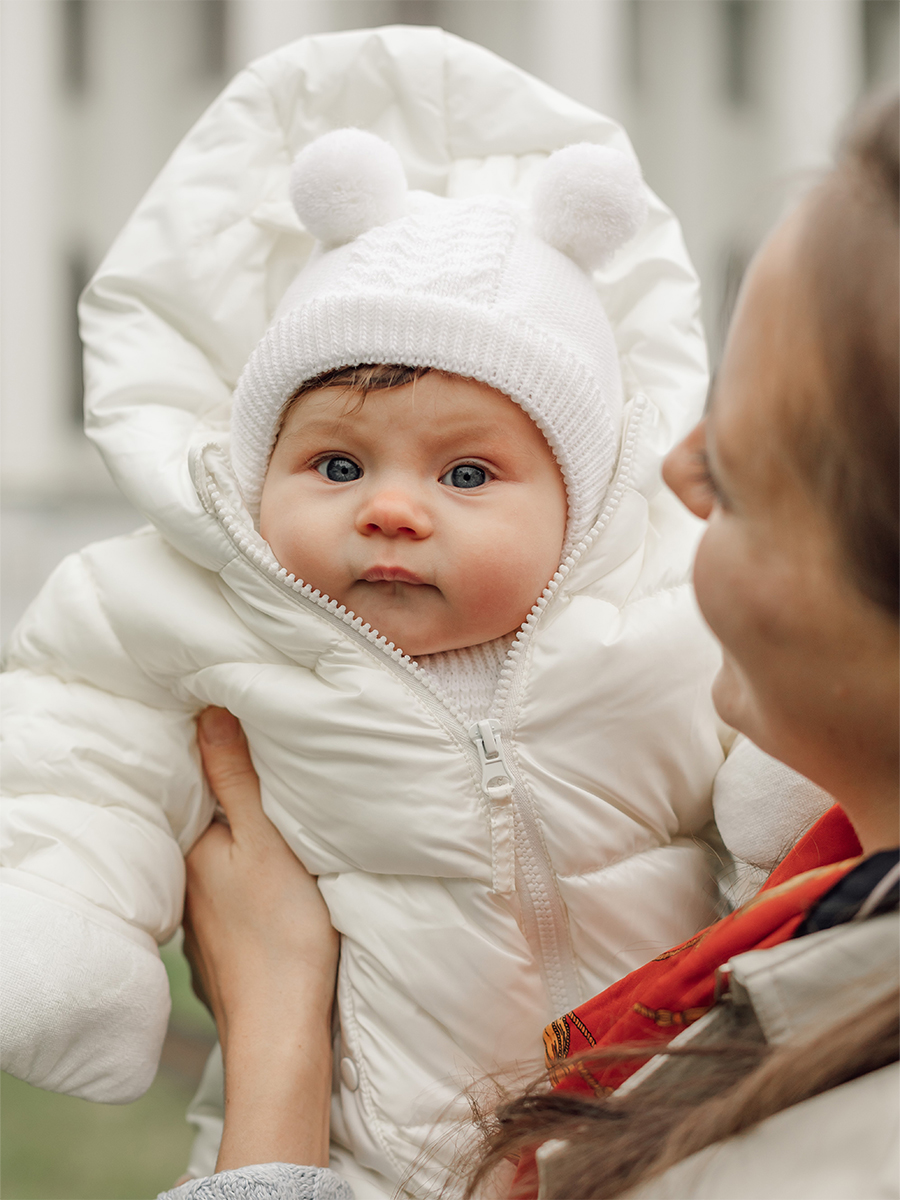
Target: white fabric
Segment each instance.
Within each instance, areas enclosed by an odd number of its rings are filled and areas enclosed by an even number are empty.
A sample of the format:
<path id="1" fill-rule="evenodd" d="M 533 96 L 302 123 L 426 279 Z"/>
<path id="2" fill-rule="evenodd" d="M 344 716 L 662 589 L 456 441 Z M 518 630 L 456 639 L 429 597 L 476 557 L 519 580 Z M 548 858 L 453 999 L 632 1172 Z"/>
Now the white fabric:
<path id="1" fill-rule="evenodd" d="M 898 1200 L 898 1182 L 900 1069 L 895 1063 L 782 1111 L 745 1133 L 693 1155 L 644 1187 L 626 1193 L 635 1200 L 782 1200 Z"/>
<path id="2" fill-rule="evenodd" d="M 134 928 L 104 910 L 89 911 L 77 895 L 69 898 L 61 887 L 53 897 L 40 887 L 18 886 L 14 870 L 0 881 L 0 930 L 2 934 L 2 973 L 3 1069 L 40 1087 L 106 1103 L 128 1103 L 143 1095 L 155 1076 L 170 1009 L 167 975 L 152 938 L 136 938 Z M 66 1003 L 69 993 L 79 998 L 77 1006 Z"/>
<path id="3" fill-rule="evenodd" d="M 462 649 L 418 657 L 418 664 L 432 679 L 440 692 L 472 720 L 481 719 L 488 714 L 513 638 L 507 635 L 490 642 Z"/>
<path id="4" fill-rule="evenodd" d="M 730 751 L 727 762 L 717 776 L 713 796 L 713 806 L 717 825 L 724 842 L 736 859 L 769 874 L 808 829 L 835 802 L 829 794 L 779 761 L 766 754 L 743 736 L 739 736 Z"/>
<path id="5" fill-rule="evenodd" d="M 374 134 L 355 127 L 328 132 L 304 146 L 293 162 L 290 180 L 290 197 L 300 221 L 309 234 L 328 248 L 349 242 L 374 228 L 405 216 L 408 188 L 402 162 L 396 149 L 388 142 Z"/>
<path id="6" fill-rule="evenodd" d="M 608 265 L 614 254 L 638 232 L 646 219 L 648 208 L 644 185 L 636 159 L 610 147 L 602 147 L 589 143 L 579 143 L 553 153 L 538 175 L 531 204 L 534 227 L 540 238 L 568 255 L 587 271 Z"/>
<path id="7" fill-rule="evenodd" d="M 414 186 L 462 198 L 487 192 L 517 198 L 535 165 L 554 148 L 585 139 L 630 149 L 622 130 L 481 49 L 434 30 L 394 28 L 305 38 L 244 70 L 178 148 L 94 278 L 81 308 L 86 351 L 88 429 L 121 489 L 156 527 L 91 547 L 62 564 L 12 636 L 8 656 L 3 863 L 78 897 L 72 911 L 95 910 L 161 941 L 179 921 L 184 854 L 213 812 L 196 751 L 194 717 L 207 703 L 227 706 L 244 724 L 261 781 L 264 810 L 315 875 L 342 937 L 338 1058 L 351 1057 L 360 1083 L 336 1087 L 332 1123 L 336 1160 L 353 1163 L 356 1196 L 390 1192 L 424 1148 L 461 1081 L 536 1054 L 544 1024 L 712 919 L 706 864 L 693 836 L 709 821 L 711 785 L 729 738 L 713 714 L 709 688 L 719 655 L 696 610 L 687 576 L 699 526 L 659 484 L 659 458 L 700 414 L 707 381 L 696 284 L 675 220 L 655 197 L 644 230 L 595 281 L 618 346 L 627 399 L 615 474 L 590 543 L 559 570 L 511 648 L 493 704 L 512 787 L 488 789 L 462 714 L 430 677 L 319 597 L 286 581 L 241 503 L 226 447 L 230 396 L 241 368 L 311 247 L 284 195 L 295 150 L 326 128 L 362 124 L 391 139 Z M 46 994 L 25 1038 L 54 1047 L 53 1088 L 88 1095 L 81 1064 L 109 1050 L 108 1029 L 87 1019 L 122 972 L 116 953 L 73 924 L 44 922 L 42 894 L 31 897 L 14 922 L 34 946 L 34 976 L 9 980 L 28 1003 L 39 978 Z M 131 1020 L 135 1048 L 106 1070 L 104 1087 L 135 1087 L 134 1062 L 157 1053 L 145 1008 L 153 999 L 159 962 L 149 953 L 127 968 L 141 1002 L 115 1016 L 119 1031 Z M 426 1194 L 440 1173 L 439 1154 L 409 1186 Z"/>
<path id="8" fill-rule="evenodd" d="M 870 1005 L 893 994 L 900 980 L 900 946 L 897 914 L 888 913 L 866 920 L 855 919 L 760 951 L 747 951 L 730 959 L 731 990 L 741 1002 L 750 1004 L 767 1043 L 775 1046 L 806 1035 L 814 1028 L 850 1019 Z"/>

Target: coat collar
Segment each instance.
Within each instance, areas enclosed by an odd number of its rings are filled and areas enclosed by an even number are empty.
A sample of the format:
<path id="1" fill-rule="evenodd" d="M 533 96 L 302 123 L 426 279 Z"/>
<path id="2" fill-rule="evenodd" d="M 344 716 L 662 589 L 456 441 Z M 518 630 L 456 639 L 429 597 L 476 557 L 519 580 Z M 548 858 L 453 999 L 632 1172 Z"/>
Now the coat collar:
<path id="1" fill-rule="evenodd" d="M 769 1044 L 780 1044 L 816 1026 L 850 1017 L 896 989 L 900 971 L 900 915 L 890 913 L 867 920 L 850 922 L 766 949 L 749 951 L 730 959 L 730 994 L 735 1006 L 750 1006 Z"/>

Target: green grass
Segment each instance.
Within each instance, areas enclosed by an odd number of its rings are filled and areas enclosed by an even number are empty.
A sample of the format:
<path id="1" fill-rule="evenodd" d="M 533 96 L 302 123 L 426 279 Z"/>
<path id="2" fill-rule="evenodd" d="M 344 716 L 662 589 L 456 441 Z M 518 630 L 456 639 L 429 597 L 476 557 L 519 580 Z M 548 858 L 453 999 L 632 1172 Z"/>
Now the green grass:
<path id="1" fill-rule="evenodd" d="M 181 930 L 167 945 L 161 947 L 161 956 L 167 971 L 172 999 L 170 1026 L 185 1034 L 206 1037 L 212 1041 L 215 1037 L 215 1025 L 208 1011 L 197 999 L 191 989 L 189 967 L 181 951 Z"/>
<path id="2" fill-rule="evenodd" d="M 163 1068 L 143 1098 L 124 1106 L 104 1105 L 42 1091 L 9 1076 L 0 1076 L 0 1192 L 4 1200 L 146 1200 L 171 1187 L 186 1166 L 193 1133 L 183 1117 L 197 1082 L 185 1074 Z M 171 1027 L 184 1036 L 199 1039 L 211 1037 L 212 1021 L 190 991 L 189 972 L 176 940 L 162 950 L 173 996 Z"/>
<path id="3" fill-rule="evenodd" d="M 145 1200 L 172 1186 L 186 1166 L 193 1133 L 184 1120 L 184 1110 L 191 1096 L 191 1088 L 161 1073 L 143 1098 L 127 1106 L 104 1105 L 46 1092 L 3 1074 L 0 1090 L 0 1118 L 2 1125 L 2 1166 L 0 1170 L 0 1192 L 5 1200 Z"/>

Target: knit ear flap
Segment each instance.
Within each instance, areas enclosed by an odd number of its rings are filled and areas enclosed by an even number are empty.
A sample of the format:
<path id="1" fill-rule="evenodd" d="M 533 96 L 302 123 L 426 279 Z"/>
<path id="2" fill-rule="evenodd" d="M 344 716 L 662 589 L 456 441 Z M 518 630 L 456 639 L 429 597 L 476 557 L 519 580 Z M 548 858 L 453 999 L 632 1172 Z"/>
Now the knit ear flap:
<path id="1" fill-rule="evenodd" d="M 618 248 L 635 235 L 647 217 L 648 205 L 639 166 L 634 158 L 610 147 L 580 142 L 552 153 L 540 171 L 532 203 L 535 229 L 539 237 L 569 256 L 587 271 L 606 265 Z"/>
<path id="2" fill-rule="evenodd" d="M 396 150 L 376 135 L 356 128 L 348 128 L 328 132 L 301 149 L 294 162 L 290 182 L 290 196 L 300 219 L 309 233 L 328 245 L 339 245 L 352 240 L 373 227 L 385 224 L 403 214 L 407 183 L 401 160 Z"/>

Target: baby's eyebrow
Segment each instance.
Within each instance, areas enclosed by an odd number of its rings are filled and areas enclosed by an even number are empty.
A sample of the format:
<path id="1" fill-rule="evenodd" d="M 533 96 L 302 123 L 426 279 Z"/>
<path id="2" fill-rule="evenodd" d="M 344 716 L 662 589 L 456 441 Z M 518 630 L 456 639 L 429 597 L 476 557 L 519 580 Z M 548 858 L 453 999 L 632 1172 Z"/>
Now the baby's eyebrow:
<path id="1" fill-rule="evenodd" d="M 333 418 L 319 418 L 313 417 L 303 422 L 296 424 L 286 430 L 282 429 L 278 439 L 293 440 L 306 436 L 338 435 L 342 428 L 342 422 Z"/>

